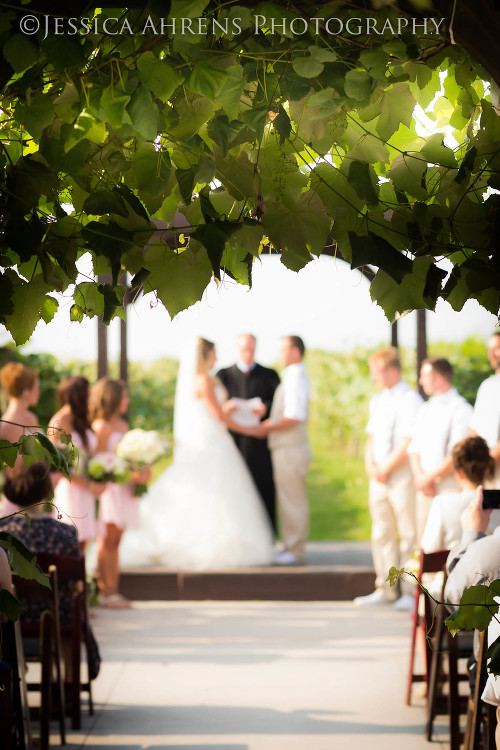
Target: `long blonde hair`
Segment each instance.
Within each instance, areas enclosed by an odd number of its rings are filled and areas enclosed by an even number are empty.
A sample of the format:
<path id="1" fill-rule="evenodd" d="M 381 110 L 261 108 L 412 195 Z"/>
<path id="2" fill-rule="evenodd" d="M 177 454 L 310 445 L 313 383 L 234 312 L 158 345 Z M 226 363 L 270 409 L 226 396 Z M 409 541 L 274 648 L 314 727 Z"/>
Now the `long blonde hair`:
<path id="1" fill-rule="evenodd" d="M 91 417 L 92 421 L 99 418 L 108 421 L 118 412 L 126 386 L 123 381 L 112 380 L 110 377 L 103 377 L 91 388 L 90 407 Z"/>
<path id="2" fill-rule="evenodd" d="M 209 366 L 208 361 L 210 353 L 214 350 L 215 346 L 213 342 L 200 337 L 198 337 L 197 355 L 196 372 L 199 374 L 208 372 Z"/>

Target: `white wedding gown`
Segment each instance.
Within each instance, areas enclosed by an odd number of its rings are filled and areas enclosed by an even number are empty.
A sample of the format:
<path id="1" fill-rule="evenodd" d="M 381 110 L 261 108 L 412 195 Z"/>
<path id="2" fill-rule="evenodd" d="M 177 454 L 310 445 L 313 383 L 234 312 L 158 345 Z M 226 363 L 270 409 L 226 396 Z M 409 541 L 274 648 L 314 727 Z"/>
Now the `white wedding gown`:
<path id="1" fill-rule="evenodd" d="M 120 562 L 122 566 L 163 566 L 179 570 L 219 570 L 237 567 L 267 565 L 273 558 L 273 536 L 262 502 L 242 457 L 225 425 L 211 413 L 204 398 L 192 399 L 190 418 L 192 428 L 187 439 L 175 443 L 173 463 L 150 488 L 141 500 L 141 529 L 125 531 L 120 550 Z M 216 396 L 221 403 L 225 397 L 223 386 L 216 386 Z"/>

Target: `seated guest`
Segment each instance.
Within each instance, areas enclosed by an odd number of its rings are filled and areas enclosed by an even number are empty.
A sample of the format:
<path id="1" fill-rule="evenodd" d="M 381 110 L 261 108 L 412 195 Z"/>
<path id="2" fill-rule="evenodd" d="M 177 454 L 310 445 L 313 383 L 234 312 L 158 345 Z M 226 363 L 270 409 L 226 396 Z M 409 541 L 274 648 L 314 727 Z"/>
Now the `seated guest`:
<path id="1" fill-rule="evenodd" d="M 445 590 L 445 599 L 448 603 L 449 608 L 456 608 L 465 589 L 480 583 L 485 579 L 492 580 L 500 578 L 500 526 L 496 527 L 493 534 L 487 535 L 491 512 L 483 510 L 482 504 L 483 496 L 483 489 L 480 485 L 477 490 L 474 499 L 464 511 L 461 518 L 463 530 L 462 540 L 450 553 L 447 560 L 448 578 Z M 487 701 L 498 705 L 497 712 L 497 717 L 500 721 L 500 701 L 490 694 Z M 500 750 L 500 738 L 497 731 L 496 740 L 497 750 Z M 475 644 L 475 654 L 477 658 L 477 638 Z"/>
<path id="2" fill-rule="evenodd" d="M 460 491 L 442 493 L 434 497 L 421 542 L 421 547 L 426 554 L 442 549 L 450 549 L 459 543 L 462 536 L 461 514 L 474 498 L 477 487 L 484 484 L 485 480 L 493 476 L 494 462 L 490 455 L 488 446 L 483 438 L 477 436 L 465 438 L 455 445 L 452 452 L 452 460 L 455 477 L 460 487 Z"/>
<path id="3" fill-rule="evenodd" d="M 492 511 L 483 509 L 482 505 L 483 489 L 480 485 L 477 489 L 473 500 L 462 513 L 461 520 L 463 532 L 461 542 L 450 552 L 447 562 L 448 578 L 445 590 L 446 601 L 457 606 L 465 588 L 478 584 L 485 578 L 492 580 L 500 578 L 500 526 L 496 527 L 492 535 L 486 535 Z"/>
<path id="4" fill-rule="evenodd" d="M 11 591 L 12 587 L 12 577 L 10 567 L 8 561 L 7 554 L 4 549 L 0 545 L 0 590 L 5 590 Z"/>
<path id="5" fill-rule="evenodd" d="M 78 556 L 80 554 L 75 528 L 52 518 L 44 512 L 44 502 L 52 496 L 52 486 L 50 474 L 43 463 L 34 463 L 27 470 L 22 463 L 5 479 L 4 494 L 20 513 L 5 519 L 0 519 L 0 530 L 9 532 L 19 539 L 32 552 L 61 554 Z M 37 621 L 41 604 L 33 603 L 23 615 L 23 620 L 27 622 Z M 61 618 L 65 614 L 66 620 L 70 620 L 70 612 L 72 595 L 61 597 Z M 28 515 L 31 520 L 28 524 L 24 514 Z"/>
<path id="6" fill-rule="evenodd" d="M 43 504 L 52 496 L 52 484 L 50 474 L 44 464 L 38 462 L 25 469 L 24 464 L 18 465 L 6 479 L 4 487 L 4 492 L 9 501 L 21 512 L 8 518 L 0 519 L 0 530 L 9 532 L 16 537 L 33 553 L 40 553 L 79 556 L 80 550 L 75 528 L 50 517 L 43 510 Z M 72 611 L 73 589 L 68 585 L 61 585 L 59 592 L 60 616 L 61 624 L 70 624 L 72 619 Z M 21 615 L 21 621 L 28 624 L 39 622 L 44 602 L 23 602 L 26 608 Z M 96 676 L 99 668 L 99 660 L 97 648 L 90 650 L 95 651 L 91 679 Z M 68 675 L 69 651 L 65 647 L 66 675 Z M 30 522 L 26 521 L 25 514 L 29 516 Z"/>

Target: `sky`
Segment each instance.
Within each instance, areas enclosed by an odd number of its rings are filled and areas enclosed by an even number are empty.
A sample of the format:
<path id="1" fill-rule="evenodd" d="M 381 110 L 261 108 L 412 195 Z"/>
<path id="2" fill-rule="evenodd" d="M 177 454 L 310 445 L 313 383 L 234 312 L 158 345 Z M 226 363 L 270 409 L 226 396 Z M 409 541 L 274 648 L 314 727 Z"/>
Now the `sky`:
<path id="1" fill-rule="evenodd" d="M 164 356 L 178 358 L 188 337 L 201 335 L 217 343 L 218 365 L 226 366 L 234 362 L 238 334 L 251 331 L 257 338 L 257 359 L 267 366 L 276 363 L 280 335 L 300 334 L 308 348 L 329 351 L 349 351 L 357 347 L 390 344 L 390 326 L 380 308 L 370 300 L 368 281 L 342 261 L 326 256 L 315 259 L 298 273 L 286 269 L 277 257 L 265 257 L 254 265 L 252 291 L 230 280 L 224 281 L 218 289 L 212 281 L 200 302 L 171 319 L 162 304 L 155 304 L 152 294 L 143 297 L 128 311 L 128 347 L 130 360 L 151 361 Z M 60 300 L 60 309 L 51 324 L 39 323 L 29 343 L 22 348 L 24 352 L 49 352 L 63 360 L 79 359 L 94 360 L 97 355 L 97 320 L 85 320 L 82 324 L 69 322 L 70 297 Z M 436 313 L 427 313 L 428 341 L 460 341 L 473 334 L 486 340 L 496 324 L 496 317 L 483 309 L 471 299 L 460 313 L 455 313 L 446 302 L 439 301 Z M 414 347 L 416 339 L 415 314 L 411 313 L 399 322 L 399 340 L 404 347 Z M 111 323 L 108 333 L 109 360 L 117 359 L 119 348 L 119 321 Z M 10 334 L 0 326 L 0 346 L 11 339 Z"/>

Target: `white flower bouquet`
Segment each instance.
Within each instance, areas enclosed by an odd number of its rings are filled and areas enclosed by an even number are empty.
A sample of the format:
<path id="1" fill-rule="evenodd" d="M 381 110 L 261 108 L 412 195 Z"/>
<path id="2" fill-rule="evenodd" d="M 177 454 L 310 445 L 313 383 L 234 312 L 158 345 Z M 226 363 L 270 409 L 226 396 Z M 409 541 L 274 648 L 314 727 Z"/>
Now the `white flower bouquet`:
<path id="1" fill-rule="evenodd" d="M 131 471 L 140 471 L 151 466 L 163 457 L 167 455 L 171 444 L 156 431 L 148 431 L 141 429 L 134 429 L 127 432 L 121 440 L 116 449 L 116 455 L 127 463 Z M 135 490 L 134 494 L 139 497 L 143 495 L 147 490 L 147 485 L 143 483 L 135 483 Z"/>
<path id="2" fill-rule="evenodd" d="M 96 482 L 113 482 L 123 484 L 130 480 L 130 470 L 127 464 L 123 459 L 111 452 L 101 452 L 90 458 L 87 463 L 86 470 L 87 477 Z"/>
<path id="3" fill-rule="evenodd" d="M 141 429 L 134 429 L 127 432 L 121 440 L 116 449 L 116 455 L 125 461 L 136 470 L 147 466 L 151 466 L 168 453 L 170 446 L 169 442 L 165 439 L 156 431 L 148 431 Z"/>

